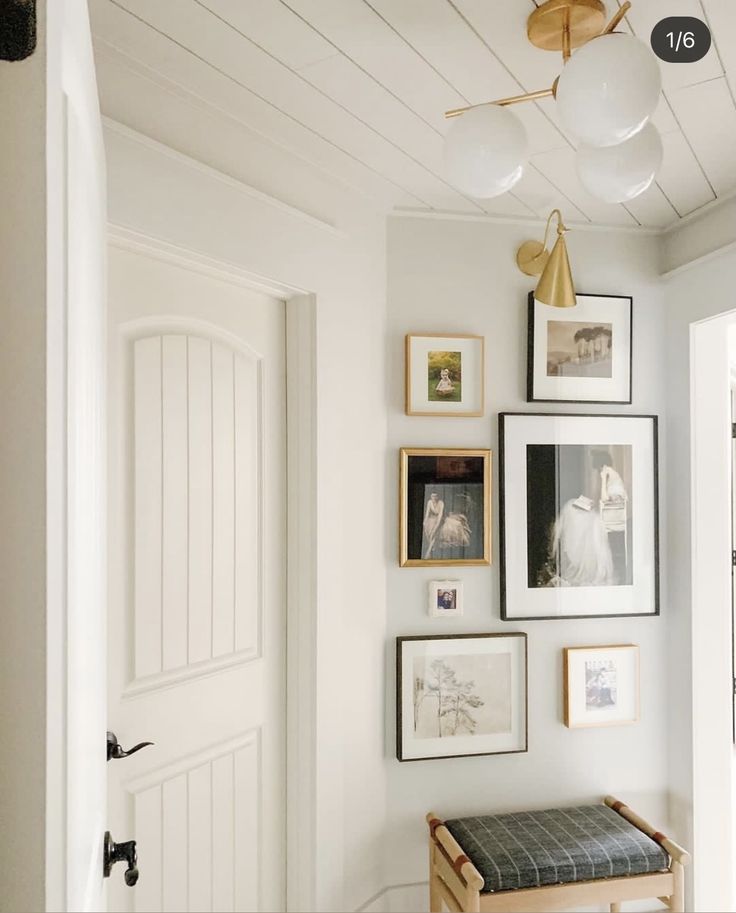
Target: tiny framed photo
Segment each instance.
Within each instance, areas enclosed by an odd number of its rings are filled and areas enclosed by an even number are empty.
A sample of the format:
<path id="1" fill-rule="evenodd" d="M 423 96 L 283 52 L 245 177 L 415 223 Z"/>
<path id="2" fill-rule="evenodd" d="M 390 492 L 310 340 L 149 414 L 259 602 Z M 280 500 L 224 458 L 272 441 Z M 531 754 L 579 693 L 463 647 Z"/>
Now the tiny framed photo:
<path id="1" fill-rule="evenodd" d="M 417 416 L 457 416 L 476 417 L 484 415 L 484 337 L 468 335 L 447 336 L 431 335 L 407 335 L 405 343 L 405 376 L 406 414 Z"/>
<path id="2" fill-rule="evenodd" d="M 635 645 L 608 645 L 564 648 L 563 656 L 564 723 L 569 728 L 579 728 L 631 724 L 639 721 L 639 648 Z"/>
<path id="3" fill-rule="evenodd" d="M 434 580 L 429 582 L 429 601 L 428 608 L 430 616 L 437 618 L 455 617 L 463 615 L 463 583 L 458 580 Z"/>
<path id="4" fill-rule="evenodd" d="M 538 302 L 530 292 L 528 303 L 528 348 L 527 401 L 532 402 L 577 402 L 630 404 L 632 400 L 632 330 L 633 302 L 631 297 L 577 294 L 577 307 L 563 310 Z"/>
<path id="5" fill-rule="evenodd" d="M 399 523 L 400 563 L 401 567 L 426 566 L 490 565 L 491 546 L 490 542 L 491 452 L 487 450 L 401 448 L 400 454 L 400 516 Z"/>
<path id="6" fill-rule="evenodd" d="M 397 758 L 402 761 L 526 752 L 528 748 L 527 727 L 527 639 L 524 633 L 505 634 L 471 634 L 397 637 Z"/>
<path id="7" fill-rule="evenodd" d="M 501 620 L 659 615 L 658 474 L 657 416 L 610 415 L 503 413 L 499 416 L 500 467 Z"/>

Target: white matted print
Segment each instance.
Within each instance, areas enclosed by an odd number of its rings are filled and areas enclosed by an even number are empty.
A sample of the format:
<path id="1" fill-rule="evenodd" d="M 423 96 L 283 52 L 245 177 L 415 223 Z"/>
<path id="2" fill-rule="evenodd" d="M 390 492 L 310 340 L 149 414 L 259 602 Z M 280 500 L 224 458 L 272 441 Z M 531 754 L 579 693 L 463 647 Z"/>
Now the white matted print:
<path id="1" fill-rule="evenodd" d="M 658 613 L 658 550 L 657 419 L 652 416 L 606 416 L 519 414 L 503 414 L 499 417 L 501 448 L 501 615 L 503 619 L 649 615 Z"/>
<path id="2" fill-rule="evenodd" d="M 458 580 L 434 580 L 429 582 L 429 597 L 428 610 L 431 617 L 441 618 L 462 616 L 463 612 L 463 583 Z"/>
<path id="3" fill-rule="evenodd" d="M 639 648 L 634 645 L 610 645 L 597 647 L 564 648 L 564 698 L 565 724 L 570 728 L 578 728 L 632 723 L 639 720 Z"/>
<path id="4" fill-rule="evenodd" d="M 453 635 L 397 637 L 397 757 L 401 761 L 527 751 L 527 658 L 525 633 L 507 634 Z"/>
<path id="5" fill-rule="evenodd" d="M 631 403 L 632 324 L 633 304 L 631 297 L 587 295 L 576 295 L 578 306 L 568 309 L 559 309 L 536 301 L 532 292 L 529 296 L 528 357 L 527 401 L 557 401 L 611 403 Z"/>
<path id="6" fill-rule="evenodd" d="M 410 415 L 474 416 L 484 415 L 484 338 L 479 336 L 406 335 L 406 413 Z"/>

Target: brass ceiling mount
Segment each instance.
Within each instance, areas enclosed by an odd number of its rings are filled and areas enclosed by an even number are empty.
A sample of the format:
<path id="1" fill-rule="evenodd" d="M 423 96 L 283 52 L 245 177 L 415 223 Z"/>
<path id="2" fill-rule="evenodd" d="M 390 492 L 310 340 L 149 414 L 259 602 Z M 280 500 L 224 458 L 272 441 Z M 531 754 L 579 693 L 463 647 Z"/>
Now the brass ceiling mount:
<path id="1" fill-rule="evenodd" d="M 548 0 L 530 14 L 527 24 L 527 33 L 529 41 L 541 50 L 562 51 L 566 46 L 573 49 L 581 46 L 602 33 L 606 25 L 606 10 L 602 0 Z M 565 34 L 569 34 L 569 43 Z"/>

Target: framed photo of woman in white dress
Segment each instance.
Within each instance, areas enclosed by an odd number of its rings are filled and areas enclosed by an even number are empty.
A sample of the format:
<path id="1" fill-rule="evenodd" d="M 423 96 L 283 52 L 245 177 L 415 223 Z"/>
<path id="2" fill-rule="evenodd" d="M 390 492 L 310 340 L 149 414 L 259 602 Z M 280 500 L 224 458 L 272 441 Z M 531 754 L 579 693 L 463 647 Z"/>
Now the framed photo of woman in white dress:
<path id="1" fill-rule="evenodd" d="M 400 566 L 490 565 L 490 450 L 483 450 L 402 448 L 400 458 Z"/>
<path id="2" fill-rule="evenodd" d="M 501 616 L 504 620 L 658 615 L 659 611 L 657 429 L 656 416 L 609 415 L 505 414 L 499 416 L 500 452 Z"/>

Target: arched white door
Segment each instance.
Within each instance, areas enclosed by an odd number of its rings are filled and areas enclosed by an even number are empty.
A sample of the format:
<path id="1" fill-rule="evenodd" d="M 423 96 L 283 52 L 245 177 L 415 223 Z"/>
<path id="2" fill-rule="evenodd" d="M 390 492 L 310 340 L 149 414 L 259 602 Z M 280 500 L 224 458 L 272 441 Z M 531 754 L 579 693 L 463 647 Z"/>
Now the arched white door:
<path id="1" fill-rule="evenodd" d="M 285 560 L 286 554 L 285 461 L 285 303 L 237 285 L 160 259 L 113 247 L 110 252 L 110 500 L 109 726 L 125 749 L 145 739 L 156 745 L 109 764 L 109 819 L 116 840 L 137 839 L 140 877 L 134 889 L 126 887 L 120 870 L 110 879 L 110 910 L 163 911 L 255 911 L 284 909 L 285 859 Z"/>

